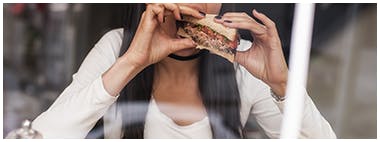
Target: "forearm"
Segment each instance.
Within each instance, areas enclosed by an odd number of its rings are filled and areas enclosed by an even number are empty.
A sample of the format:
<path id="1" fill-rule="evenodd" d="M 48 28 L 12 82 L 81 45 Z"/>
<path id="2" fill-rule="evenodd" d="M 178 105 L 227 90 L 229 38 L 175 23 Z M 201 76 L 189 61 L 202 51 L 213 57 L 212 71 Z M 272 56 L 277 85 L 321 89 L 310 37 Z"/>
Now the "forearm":
<path id="1" fill-rule="evenodd" d="M 129 81 L 133 79 L 142 69 L 142 67 L 137 66 L 131 63 L 127 56 L 125 55 L 117 59 L 115 63 L 102 75 L 103 82 L 105 90 L 112 96 L 117 96 L 119 93 Z"/>
<path id="2" fill-rule="evenodd" d="M 83 88 L 78 86 L 78 80 L 74 80 L 61 94 L 51 107 L 50 105 L 48 110 L 41 114 L 32 122 L 32 127 L 43 134 L 43 138 L 84 138 L 93 127 L 98 120 L 103 116 L 110 106 L 116 101 L 117 97 L 113 97 L 109 95 L 103 87 L 102 79 L 99 75 L 98 78 L 90 84 Z"/>
<path id="3" fill-rule="evenodd" d="M 300 138 L 317 138 L 322 139 L 320 138 L 327 139 L 335 139 L 337 138 L 335 133 L 329 123 L 322 115 L 309 96 L 305 90 L 305 104 L 303 114 L 303 119 L 300 131 Z"/>
<path id="4" fill-rule="evenodd" d="M 336 138 L 336 136 L 328 121 L 326 121 L 317 108 L 308 94 L 306 90 L 304 90 L 304 105 L 302 113 L 302 124 L 300 130 L 299 138 Z M 284 110 L 284 106 L 287 100 L 279 102 L 278 101 L 274 101 L 282 114 Z"/>

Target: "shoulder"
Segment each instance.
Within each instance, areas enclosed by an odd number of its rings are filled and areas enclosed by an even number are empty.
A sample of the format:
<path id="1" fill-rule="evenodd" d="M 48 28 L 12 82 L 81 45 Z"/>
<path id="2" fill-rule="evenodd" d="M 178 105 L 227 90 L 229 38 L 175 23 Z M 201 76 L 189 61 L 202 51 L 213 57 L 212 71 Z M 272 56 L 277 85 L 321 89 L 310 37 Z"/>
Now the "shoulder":
<path id="1" fill-rule="evenodd" d="M 86 56 L 78 70 L 73 76 L 73 78 L 75 82 L 79 82 L 81 84 L 87 84 L 96 79 L 99 75 L 107 70 L 116 60 L 119 56 L 119 54 L 121 46 L 123 34 L 123 29 L 116 29 L 109 31 L 101 37 L 101 38 L 89 52 Z"/>
<path id="2" fill-rule="evenodd" d="M 114 29 L 109 31 L 105 34 L 102 37 L 96 44 L 95 47 L 96 49 L 103 53 L 111 53 L 116 59 L 119 55 L 122 43 L 123 37 L 123 28 L 117 28 L 119 29 Z M 113 52 L 110 52 L 111 51 Z"/>
<path id="3" fill-rule="evenodd" d="M 101 40 L 104 39 L 109 39 L 117 41 L 121 41 L 123 37 L 123 28 L 116 28 L 118 29 L 113 29 L 107 32 L 105 33 L 107 34 L 104 34 Z"/>
<path id="4" fill-rule="evenodd" d="M 113 29 L 104 34 L 100 40 L 99 39 L 98 43 L 108 42 L 112 42 L 121 44 L 123 37 L 123 28 L 116 28 L 118 29 Z"/>

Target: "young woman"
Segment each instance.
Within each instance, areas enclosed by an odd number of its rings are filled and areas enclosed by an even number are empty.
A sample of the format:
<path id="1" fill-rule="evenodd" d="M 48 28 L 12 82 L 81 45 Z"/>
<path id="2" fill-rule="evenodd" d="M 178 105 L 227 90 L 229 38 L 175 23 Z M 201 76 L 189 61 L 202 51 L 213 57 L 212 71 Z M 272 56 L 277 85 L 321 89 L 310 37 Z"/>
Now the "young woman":
<path id="1" fill-rule="evenodd" d="M 183 15 L 190 15 L 197 18 L 203 18 L 205 13 L 218 14 L 221 8 L 221 4 L 147 4 L 138 6 L 134 13 L 139 13 L 136 19 L 140 22 L 129 22 L 124 30 L 120 29 L 113 30 L 104 35 L 86 57 L 77 73 L 73 75 L 73 81 L 62 93 L 50 108 L 34 120 L 33 128 L 41 132 L 44 138 L 84 138 L 97 122 L 103 116 L 105 138 L 245 138 L 244 127 L 250 114 L 254 116 L 267 135 L 271 138 L 278 138 L 280 134 L 281 120 L 287 80 L 287 68 L 275 24 L 263 14 L 254 10 L 252 14 L 264 24 L 260 24 L 246 13 L 228 12 L 221 16 L 215 17 L 215 22 L 222 24 L 227 27 L 249 30 L 254 38 L 254 43 L 241 39 L 236 55 L 234 64 L 216 55 L 195 49 L 196 45 L 191 39 L 177 37 L 176 20 L 181 20 Z M 305 106 L 299 138 L 332 138 L 336 137 L 328 122 L 321 115 L 306 92 Z"/>

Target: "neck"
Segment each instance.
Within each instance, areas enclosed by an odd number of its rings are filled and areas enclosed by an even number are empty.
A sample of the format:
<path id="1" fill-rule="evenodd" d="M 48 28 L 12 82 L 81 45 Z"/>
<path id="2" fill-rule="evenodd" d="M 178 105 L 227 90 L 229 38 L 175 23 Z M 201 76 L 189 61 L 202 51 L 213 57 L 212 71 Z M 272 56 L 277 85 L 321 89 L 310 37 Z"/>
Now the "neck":
<path id="1" fill-rule="evenodd" d="M 178 61 L 169 57 L 166 58 L 155 65 L 155 69 L 153 85 L 153 94 L 157 95 L 162 94 L 156 92 L 160 92 L 159 90 L 176 89 L 172 87 L 174 86 L 178 87 L 182 87 L 186 86 L 186 88 L 190 88 L 197 87 L 198 81 L 198 65 L 199 59 L 197 59 L 186 61 Z"/>
<path id="2" fill-rule="evenodd" d="M 198 65 L 199 59 L 197 59 L 186 61 L 178 61 L 174 59 L 168 57 L 156 64 L 155 74 L 156 74 L 155 78 L 169 79 L 172 81 L 181 82 L 184 80 L 186 80 L 197 76 L 198 74 Z"/>

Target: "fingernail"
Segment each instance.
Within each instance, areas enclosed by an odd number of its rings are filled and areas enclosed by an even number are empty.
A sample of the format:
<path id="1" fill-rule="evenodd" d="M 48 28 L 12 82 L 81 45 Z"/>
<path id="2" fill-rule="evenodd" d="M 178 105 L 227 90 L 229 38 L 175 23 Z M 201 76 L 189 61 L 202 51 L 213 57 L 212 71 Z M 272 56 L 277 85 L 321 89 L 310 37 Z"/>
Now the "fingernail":
<path id="1" fill-rule="evenodd" d="M 255 8 L 254 11 L 255 12 L 259 14 L 261 13 L 259 12 L 258 12 Z"/>
<path id="2" fill-rule="evenodd" d="M 220 20 L 221 18 L 222 20 L 222 16 L 218 15 L 213 18 Z"/>
<path id="3" fill-rule="evenodd" d="M 224 20 L 224 22 L 228 23 L 232 23 L 232 21 L 228 20 Z"/>
<path id="4" fill-rule="evenodd" d="M 204 12 L 200 11 L 199 12 L 201 16 L 205 16 L 206 14 Z"/>

